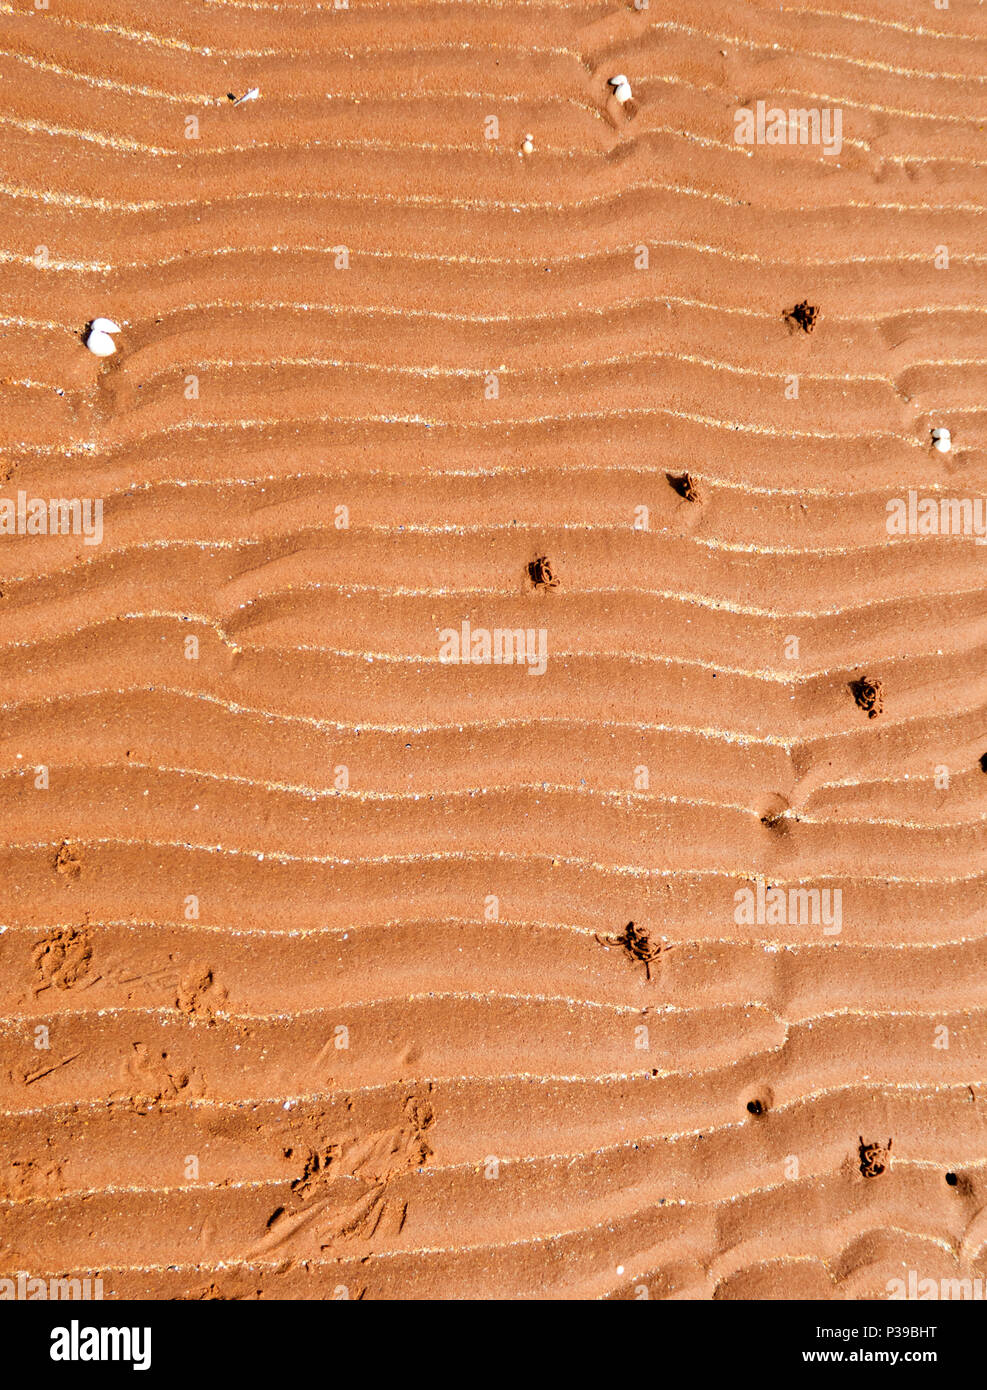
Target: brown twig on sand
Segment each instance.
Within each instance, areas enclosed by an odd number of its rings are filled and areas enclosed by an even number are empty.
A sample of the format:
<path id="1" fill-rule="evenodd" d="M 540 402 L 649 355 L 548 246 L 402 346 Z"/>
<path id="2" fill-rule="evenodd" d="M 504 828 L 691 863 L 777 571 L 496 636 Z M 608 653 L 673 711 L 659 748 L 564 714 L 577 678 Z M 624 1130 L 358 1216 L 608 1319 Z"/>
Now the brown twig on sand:
<path id="1" fill-rule="evenodd" d="M 688 472 L 680 474 L 674 474 L 666 471 L 666 478 L 670 486 L 680 497 L 689 502 L 697 501 L 699 495 L 692 478 Z"/>
<path id="2" fill-rule="evenodd" d="M 886 1147 L 878 1143 L 866 1143 L 860 1135 L 859 1145 L 860 1167 L 861 1174 L 866 1178 L 871 1178 L 879 1176 L 890 1166 L 892 1141 L 890 1136 Z"/>
<path id="3" fill-rule="evenodd" d="M 546 556 L 539 556 L 528 564 L 527 569 L 530 580 L 536 587 L 545 588 L 553 588 L 558 586 L 559 581 L 554 575 L 550 562 Z"/>
<path id="4" fill-rule="evenodd" d="M 632 920 L 627 925 L 622 933 L 612 939 L 614 943 L 622 947 L 632 958 L 645 964 L 647 981 L 651 980 L 651 964 L 672 947 L 660 942 L 653 942 L 646 931 L 638 927 Z"/>
<path id="5" fill-rule="evenodd" d="M 850 682 L 849 686 L 858 707 L 867 713 L 869 718 L 876 718 L 883 710 L 883 689 L 882 682 L 865 677 Z"/>
<path id="6" fill-rule="evenodd" d="M 809 304 L 805 299 L 785 315 L 786 319 L 806 333 L 811 333 L 819 317 L 819 311 L 817 307 Z"/>

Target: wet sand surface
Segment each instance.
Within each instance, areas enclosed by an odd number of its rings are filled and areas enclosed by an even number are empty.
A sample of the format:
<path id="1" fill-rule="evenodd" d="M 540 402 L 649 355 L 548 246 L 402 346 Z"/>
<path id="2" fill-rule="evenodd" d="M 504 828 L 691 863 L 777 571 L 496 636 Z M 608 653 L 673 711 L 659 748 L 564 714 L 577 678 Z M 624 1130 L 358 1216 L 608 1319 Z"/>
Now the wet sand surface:
<path id="1" fill-rule="evenodd" d="M 103 536 L 0 534 L 0 1107 L 0 1273 L 100 1275 L 108 1298 L 884 1298 L 889 1278 L 987 1274 L 987 951 L 985 898 L 987 551 L 966 534 L 887 533 L 889 499 L 983 497 L 987 438 L 987 12 L 976 3 L 699 3 L 276 4 L 59 0 L 47 9 L 1 4 L 0 495 L 103 501 Z M 841 113 L 843 146 L 736 143 L 736 111 L 759 103 Z M 486 633 L 532 631 L 531 663 L 484 662 Z M 116 353 L 97 359 L 82 343 L 94 316 L 116 320 Z M 465 622 L 478 662 L 451 662 Z"/>

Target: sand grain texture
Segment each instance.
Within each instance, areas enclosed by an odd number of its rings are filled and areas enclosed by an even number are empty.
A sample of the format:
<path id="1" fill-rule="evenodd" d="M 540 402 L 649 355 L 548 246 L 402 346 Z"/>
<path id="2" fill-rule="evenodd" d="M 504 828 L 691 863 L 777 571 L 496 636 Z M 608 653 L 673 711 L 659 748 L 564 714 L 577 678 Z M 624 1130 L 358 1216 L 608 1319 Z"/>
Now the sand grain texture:
<path id="1" fill-rule="evenodd" d="M 987 12 L 972 1 L 793 5 L 682 0 L 675 4 L 264 4 L 60 0 L 1 5 L 0 492 L 104 499 L 104 537 L 0 535 L 0 1105 L 0 1272 L 101 1274 L 108 1295 L 160 1298 L 684 1298 L 883 1298 L 890 1277 L 987 1274 L 985 903 L 987 551 L 961 536 L 886 536 L 890 496 L 982 496 L 986 480 Z M 840 109 L 844 149 L 735 144 L 734 110 L 759 101 Z M 736 922 L 734 892 L 756 883 L 843 891 L 843 928 Z M 440 662 L 439 629 L 545 628 L 548 669 Z M 81 340 L 97 314 L 120 323 L 116 355 L 98 361 Z M 859 1146 L 891 1138 L 890 1162 L 867 1178 Z M 606 84 L 621 72 L 634 91 L 623 107 Z M 951 429 L 951 453 L 931 450 L 932 427 Z"/>

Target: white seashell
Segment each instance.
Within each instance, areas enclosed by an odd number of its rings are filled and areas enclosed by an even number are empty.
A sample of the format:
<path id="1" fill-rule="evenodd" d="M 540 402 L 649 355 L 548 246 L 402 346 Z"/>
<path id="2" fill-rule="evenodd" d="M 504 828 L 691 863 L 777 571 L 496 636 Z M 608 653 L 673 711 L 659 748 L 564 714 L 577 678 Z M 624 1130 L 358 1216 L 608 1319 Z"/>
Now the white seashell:
<path id="1" fill-rule="evenodd" d="M 106 317 L 97 317 L 92 322 L 85 341 L 86 345 L 93 354 L 102 357 L 108 357 L 116 351 L 116 346 L 110 334 L 121 332 L 119 325 Z"/>
<path id="2" fill-rule="evenodd" d="M 932 432 L 933 445 L 936 450 L 943 453 L 949 452 L 951 448 L 951 438 L 949 429 L 939 428 L 934 428 Z"/>
<path id="3" fill-rule="evenodd" d="M 609 85 L 615 88 L 622 85 L 629 85 L 627 76 L 622 74 L 609 79 Z"/>
<path id="4" fill-rule="evenodd" d="M 523 141 L 522 149 L 525 154 L 531 154 L 534 150 L 534 146 L 532 137 L 530 134 L 525 136 L 524 143 Z"/>
<path id="5" fill-rule="evenodd" d="M 92 353 L 99 357 L 108 357 L 116 351 L 116 346 L 113 340 L 106 332 L 91 332 L 86 339 L 86 346 Z"/>
<path id="6" fill-rule="evenodd" d="M 238 105 L 244 102 L 254 100 L 259 97 L 259 88 L 256 87 L 249 90 L 242 96 L 236 99 L 233 105 Z"/>
<path id="7" fill-rule="evenodd" d="M 610 80 L 610 84 L 614 90 L 614 95 L 619 102 L 623 104 L 630 100 L 632 96 L 632 91 L 629 83 L 625 77 L 621 76 Z"/>

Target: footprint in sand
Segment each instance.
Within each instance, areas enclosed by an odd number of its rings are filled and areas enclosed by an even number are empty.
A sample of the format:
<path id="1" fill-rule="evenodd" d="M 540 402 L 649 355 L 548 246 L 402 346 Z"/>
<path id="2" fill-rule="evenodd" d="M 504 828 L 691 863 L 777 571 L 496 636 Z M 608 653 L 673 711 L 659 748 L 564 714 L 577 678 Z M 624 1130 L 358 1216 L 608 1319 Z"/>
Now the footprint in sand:
<path id="1" fill-rule="evenodd" d="M 62 928 L 36 943 L 32 955 L 37 980 L 34 987 L 35 995 L 51 987 L 67 990 L 72 988 L 90 973 L 93 950 L 90 936 L 84 929 Z"/>
<path id="2" fill-rule="evenodd" d="M 377 1236 L 395 1236 L 401 1232 L 407 1216 L 407 1201 L 391 1194 L 391 1183 L 401 1175 L 425 1166 L 433 1151 L 427 1135 L 435 1117 L 427 1095 L 410 1095 L 404 1103 L 402 1121 L 392 1128 L 349 1140 L 322 1142 L 304 1152 L 301 1173 L 291 1184 L 290 1199 L 269 1216 L 266 1233 L 247 1253 L 252 1258 L 286 1246 L 303 1233 L 320 1250 L 342 1241 L 366 1242 Z M 284 1155 L 294 1162 L 299 1156 L 292 1147 Z"/>
<path id="3" fill-rule="evenodd" d="M 76 848 L 65 840 L 59 847 L 54 858 L 54 869 L 61 876 L 72 879 L 78 878 L 82 871 L 82 859 Z"/>
<path id="4" fill-rule="evenodd" d="M 213 972 L 208 966 L 195 966 L 185 973 L 180 981 L 174 1006 L 193 1024 L 202 1023 L 214 1025 L 216 1012 L 222 1012 L 227 1002 L 227 991 L 216 983 Z"/>

